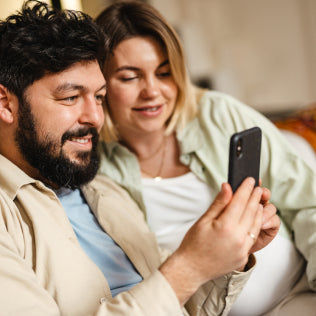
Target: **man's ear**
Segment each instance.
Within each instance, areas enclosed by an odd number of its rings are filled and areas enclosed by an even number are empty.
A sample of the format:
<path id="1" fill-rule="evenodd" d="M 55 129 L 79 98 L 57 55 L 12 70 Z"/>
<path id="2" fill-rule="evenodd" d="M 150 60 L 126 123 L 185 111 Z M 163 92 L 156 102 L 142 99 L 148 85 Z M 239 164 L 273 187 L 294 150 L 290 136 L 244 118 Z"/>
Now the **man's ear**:
<path id="1" fill-rule="evenodd" d="M 14 118 L 16 111 L 15 107 L 17 104 L 17 98 L 10 92 L 9 92 L 7 88 L 0 84 L 0 120 L 8 124 L 10 124 L 14 122 Z"/>

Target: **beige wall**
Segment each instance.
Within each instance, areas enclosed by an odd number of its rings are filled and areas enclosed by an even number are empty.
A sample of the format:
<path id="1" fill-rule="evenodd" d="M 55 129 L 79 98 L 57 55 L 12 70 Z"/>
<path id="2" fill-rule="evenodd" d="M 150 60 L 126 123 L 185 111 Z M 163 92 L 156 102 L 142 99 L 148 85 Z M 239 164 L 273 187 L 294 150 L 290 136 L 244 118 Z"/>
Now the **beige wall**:
<path id="1" fill-rule="evenodd" d="M 82 7 L 81 0 L 61 0 L 61 5 L 63 9 L 67 9 L 76 10 L 82 11 Z"/>
<path id="2" fill-rule="evenodd" d="M 214 83 L 215 88 L 229 93 L 262 111 L 276 111 L 303 106 L 308 103 L 316 101 L 316 90 L 314 86 L 316 82 L 316 0 L 236 0 L 232 1 L 218 0 L 152 0 L 151 3 L 161 11 L 174 26 L 180 31 L 187 54 L 189 67 L 193 78 L 202 75 L 211 77 Z"/>
<path id="3" fill-rule="evenodd" d="M 24 1 L 22 0 L 0 0 L 0 19 L 4 19 L 5 18 L 9 15 L 14 13 L 21 8 L 22 5 Z M 41 0 L 48 3 L 50 3 L 50 0 Z"/>
<path id="4" fill-rule="evenodd" d="M 23 0 L 6 0 L 8 1 L 1 0 L 0 3 L 0 18 L 2 19 L 13 13 L 21 7 L 23 3 Z"/>
<path id="5" fill-rule="evenodd" d="M 83 11 L 86 12 L 95 18 L 108 4 L 112 2 L 111 0 L 81 0 L 82 4 Z"/>
<path id="6" fill-rule="evenodd" d="M 201 77 L 207 77 L 211 79 L 216 89 L 229 93 L 261 111 L 266 112 L 280 111 L 297 108 L 316 101 L 316 40 L 316 0 L 310 0 L 210 0 L 150 0 L 152 4 L 165 15 L 168 20 L 175 26 L 183 40 L 190 72 L 193 79 Z M 112 0 L 62 0 L 63 7 L 71 9 L 81 9 L 94 17 Z M 1 0 L 0 7 L 2 18 L 13 12 L 21 6 L 23 0 Z"/>

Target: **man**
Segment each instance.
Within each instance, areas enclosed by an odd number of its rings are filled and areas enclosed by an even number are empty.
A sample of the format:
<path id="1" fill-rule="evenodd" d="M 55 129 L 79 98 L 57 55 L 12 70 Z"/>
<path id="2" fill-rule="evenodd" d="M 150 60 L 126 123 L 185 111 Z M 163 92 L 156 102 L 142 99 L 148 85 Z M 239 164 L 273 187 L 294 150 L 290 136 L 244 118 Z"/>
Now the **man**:
<path id="1" fill-rule="evenodd" d="M 263 247 L 271 241 L 277 232 L 279 225 L 274 206 L 268 203 L 269 192 L 260 188 L 253 189 L 254 181 L 248 178 L 233 197 L 230 187 L 225 184 L 212 206 L 188 233 L 177 251 L 166 260 L 166 254 L 159 252 L 155 239 L 145 224 L 141 214 L 126 192 L 105 178 L 98 176 L 94 179 L 98 168 L 97 141 L 103 122 L 103 101 L 106 91 L 105 81 L 99 66 L 105 54 L 103 35 L 87 15 L 76 12 L 60 12 L 49 9 L 46 4 L 35 1 L 27 1 L 19 14 L 11 16 L 0 24 L 0 211 L 0 297 L 1 315 L 12 315 L 211 315 L 226 314 L 248 277 L 255 260 L 249 254 Z"/>

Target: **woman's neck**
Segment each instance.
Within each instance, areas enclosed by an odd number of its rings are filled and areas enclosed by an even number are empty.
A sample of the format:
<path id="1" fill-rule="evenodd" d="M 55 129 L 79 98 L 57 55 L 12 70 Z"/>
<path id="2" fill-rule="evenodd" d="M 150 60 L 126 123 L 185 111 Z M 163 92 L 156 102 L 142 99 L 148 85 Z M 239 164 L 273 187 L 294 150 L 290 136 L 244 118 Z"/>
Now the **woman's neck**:
<path id="1" fill-rule="evenodd" d="M 120 143 L 130 149 L 137 156 L 140 161 L 144 160 L 148 160 L 153 157 L 161 151 L 163 150 L 164 144 L 166 141 L 167 136 L 164 135 L 164 130 L 157 132 L 144 135 L 133 136 L 129 135 L 123 138 Z"/>
<path id="2" fill-rule="evenodd" d="M 180 154 L 178 144 L 175 133 L 167 136 L 163 132 L 153 135 L 148 135 L 139 137 L 135 140 L 130 138 L 120 142 L 136 154 L 143 177 L 148 177 L 158 179 L 176 177 L 189 172 L 189 167 L 182 164 L 179 158 Z"/>

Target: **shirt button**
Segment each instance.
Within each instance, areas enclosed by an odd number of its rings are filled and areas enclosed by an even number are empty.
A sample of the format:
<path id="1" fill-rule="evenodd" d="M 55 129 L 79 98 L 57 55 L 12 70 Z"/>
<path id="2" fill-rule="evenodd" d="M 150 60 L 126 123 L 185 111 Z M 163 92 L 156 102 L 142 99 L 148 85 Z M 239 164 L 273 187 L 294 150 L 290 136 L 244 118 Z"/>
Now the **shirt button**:
<path id="1" fill-rule="evenodd" d="M 188 164 L 190 160 L 190 156 L 188 155 L 184 155 L 183 158 L 183 162 L 187 164 Z"/>
<path id="2" fill-rule="evenodd" d="M 72 242 L 73 243 L 77 242 L 75 241 L 77 240 L 73 237 L 68 237 L 68 240 Z"/>

